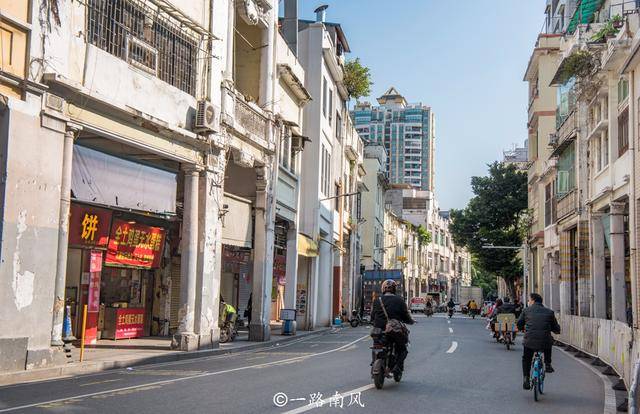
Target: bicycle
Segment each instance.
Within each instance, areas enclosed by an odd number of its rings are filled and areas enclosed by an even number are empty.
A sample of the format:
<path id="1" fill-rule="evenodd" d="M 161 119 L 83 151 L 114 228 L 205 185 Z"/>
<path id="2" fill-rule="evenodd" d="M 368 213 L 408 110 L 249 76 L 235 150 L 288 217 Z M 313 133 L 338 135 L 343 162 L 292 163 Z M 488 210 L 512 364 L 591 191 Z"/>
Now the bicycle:
<path id="1" fill-rule="evenodd" d="M 539 395 L 544 395 L 544 389 L 545 367 L 543 361 L 542 353 L 540 351 L 536 351 L 532 360 L 530 378 L 530 383 L 533 390 L 534 396 L 534 400 L 537 401 L 539 400 Z"/>

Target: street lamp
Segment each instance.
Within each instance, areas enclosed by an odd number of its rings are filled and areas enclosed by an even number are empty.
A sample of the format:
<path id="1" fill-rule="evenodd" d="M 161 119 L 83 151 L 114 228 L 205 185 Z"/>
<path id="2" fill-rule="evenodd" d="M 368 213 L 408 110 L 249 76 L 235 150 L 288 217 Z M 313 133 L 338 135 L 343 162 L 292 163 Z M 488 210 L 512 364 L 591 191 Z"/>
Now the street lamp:
<path id="1" fill-rule="evenodd" d="M 527 245 L 523 243 L 521 246 L 495 246 L 492 244 L 482 246 L 483 249 L 509 250 L 518 250 L 522 251 L 523 255 L 523 287 L 522 300 L 523 306 L 527 301 L 528 264 L 527 255 Z"/>

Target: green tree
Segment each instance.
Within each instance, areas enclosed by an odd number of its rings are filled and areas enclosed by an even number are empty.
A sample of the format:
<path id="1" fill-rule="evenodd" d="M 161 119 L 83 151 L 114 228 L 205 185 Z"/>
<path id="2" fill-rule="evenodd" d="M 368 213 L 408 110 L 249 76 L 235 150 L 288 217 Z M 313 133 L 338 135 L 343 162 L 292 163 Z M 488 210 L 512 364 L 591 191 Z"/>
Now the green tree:
<path id="1" fill-rule="evenodd" d="M 432 238 L 432 237 L 431 233 L 422 225 L 420 225 L 416 227 L 417 234 L 418 232 L 419 241 L 421 245 L 427 245 L 431 242 Z"/>
<path id="2" fill-rule="evenodd" d="M 527 205 L 527 176 L 512 165 L 505 165 L 498 162 L 489 165 L 489 175 L 482 177 L 472 177 L 471 183 L 474 196 L 463 210 L 451 211 L 452 223 L 450 227 L 455 244 L 465 246 L 476 258 L 479 268 L 488 273 L 503 278 L 511 296 L 515 296 L 515 284 L 522 274 L 522 263 L 519 256 L 519 249 L 484 249 L 485 245 L 520 247 L 523 242 L 522 224 L 528 214 Z"/>
<path id="3" fill-rule="evenodd" d="M 361 97 L 370 95 L 372 84 L 370 70 L 369 68 L 361 64 L 359 58 L 353 60 L 347 61 L 344 66 L 344 83 L 350 97 L 351 97 L 357 100 Z"/>
<path id="4" fill-rule="evenodd" d="M 472 280 L 471 285 L 483 288 L 483 296 L 486 298 L 490 296 L 497 296 L 498 289 L 497 288 L 497 279 L 495 274 L 490 273 L 481 268 L 478 262 L 478 258 L 472 256 L 471 269 Z"/>

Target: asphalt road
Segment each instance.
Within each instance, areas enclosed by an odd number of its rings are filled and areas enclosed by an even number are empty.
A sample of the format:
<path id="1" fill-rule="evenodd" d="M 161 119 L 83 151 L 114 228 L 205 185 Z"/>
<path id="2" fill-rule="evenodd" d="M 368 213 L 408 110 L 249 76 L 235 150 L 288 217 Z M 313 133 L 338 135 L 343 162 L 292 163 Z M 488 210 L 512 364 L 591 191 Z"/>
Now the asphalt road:
<path id="1" fill-rule="evenodd" d="M 546 393 L 538 403 L 533 402 L 533 394 L 522 390 L 520 361 L 522 348 L 520 344 L 510 351 L 491 339 L 484 327 L 486 322 L 457 316 L 450 321 L 443 317 L 428 318 L 418 315 L 418 324 L 411 327 L 411 346 L 402 383 L 386 382 L 383 390 L 375 390 L 370 379 L 370 342 L 367 328 L 345 328 L 337 332 L 306 338 L 264 350 L 113 371 L 73 378 L 4 387 L 0 387 L 0 412 L 23 413 L 287 413 L 313 412 L 380 413 L 495 413 L 603 413 L 604 388 L 601 379 L 571 357 L 554 350 L 554 374 L 547 375 Z M 320 397 L 325 402 L 315 404 Z"/>

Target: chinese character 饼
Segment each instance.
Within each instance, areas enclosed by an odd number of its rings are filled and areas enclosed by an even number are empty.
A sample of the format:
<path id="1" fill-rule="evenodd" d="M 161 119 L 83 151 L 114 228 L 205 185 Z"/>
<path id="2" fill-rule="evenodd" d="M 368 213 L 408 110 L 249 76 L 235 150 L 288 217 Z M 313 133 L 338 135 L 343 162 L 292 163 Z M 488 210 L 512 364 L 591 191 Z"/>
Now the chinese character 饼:
<path id="1" fill-rule="evenodd" d="M 91 215 L 86 213 L 83 219 L 82 224 L 82 231 L 81 238 L 87 241 L 94 241 L 95 237 L 95 234 L 97 230 L 98 222 L 98 215 Z"/>

